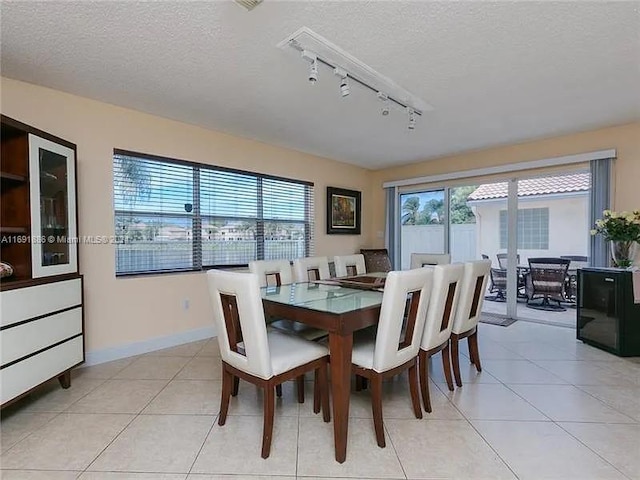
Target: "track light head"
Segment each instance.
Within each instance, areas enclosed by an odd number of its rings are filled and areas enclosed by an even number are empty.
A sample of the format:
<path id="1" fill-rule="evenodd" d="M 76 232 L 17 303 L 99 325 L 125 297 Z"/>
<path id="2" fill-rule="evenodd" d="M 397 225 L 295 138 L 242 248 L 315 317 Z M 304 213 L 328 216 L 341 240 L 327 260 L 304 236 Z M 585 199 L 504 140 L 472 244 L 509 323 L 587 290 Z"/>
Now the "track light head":
<path id="1" fill-rule="evenodd" d="M 350 93 L 350 89 L 347 72 L 341 68 L 337 67 L 334 70 L 334 75 L 341 77 L 340 90 L 342 97 L 347 97 Z"/>
<path id="2" fill-rule="evenodd" d="M 315 85 L 318 79 L 318 73 L 317 60 L 313 60 L 310 65 L 308 80 L 310 84 Z"/>
<path id="3" fill-rule="evenodd" d="M 317 82 L 318 76 L 318 70 L 317 55 L 313 52 L 306 50 L 302 50 L 302 56 L 306 61 L 310 62 L 310 68 L 308 78 L 309 83 L 313 85 Z"/>
<path id="4" fill-rule="evenodd" d="M 348 80 L 348 76 L 341 79 L 340 89 L 342 97 L 347 97 L 350 93 L 350 88 Z"/>
<path id="5" fill-rule="evenodd" d="M 415 116 L 415 112 L 412 108 L 408 107 L 407 106 L 408 118 L 408 129 L 410 130 L 414 130 L 415 128 L 416 120 Z"/>
<path id="6" fill-rule="evenodd" d="M 387 95 L 381 92 L 377 92 L 377 98 L 382 102 L 381 113 L 384 116 L 388 116 L 390 112 L 389 106 L 388 97 Z"/>

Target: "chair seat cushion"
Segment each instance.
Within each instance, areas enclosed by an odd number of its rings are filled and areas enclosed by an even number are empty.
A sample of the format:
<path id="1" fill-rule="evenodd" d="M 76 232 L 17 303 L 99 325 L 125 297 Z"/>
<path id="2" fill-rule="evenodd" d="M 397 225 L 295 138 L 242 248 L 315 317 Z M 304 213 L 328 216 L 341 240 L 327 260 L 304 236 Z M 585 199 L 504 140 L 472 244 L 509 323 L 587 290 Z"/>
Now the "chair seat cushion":
<path id="1" fill-rule="evenodd" d="M 294 368 L 325 356 L 329 353 L 326 346 L 277 331 L 272 329 L 267 336 L 271 358 L 273 374 L 278 375 Z"/>
<path id="2" fill-rule="evenodd" d="M 352 364 L 369 369 L 373 369 L 373 360 L 375 345 L 375 338 L 368 338 L 364 335 L 360 338 L 354 340 L 352 356 Z"/>

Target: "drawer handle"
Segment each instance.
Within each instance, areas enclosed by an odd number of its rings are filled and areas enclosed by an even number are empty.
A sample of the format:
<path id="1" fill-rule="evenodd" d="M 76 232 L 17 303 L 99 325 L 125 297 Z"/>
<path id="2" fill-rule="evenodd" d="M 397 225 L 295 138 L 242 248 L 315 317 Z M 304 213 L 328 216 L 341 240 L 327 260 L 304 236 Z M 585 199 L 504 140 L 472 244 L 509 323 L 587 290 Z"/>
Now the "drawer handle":
<path id="1" fill-rule="evenodd" d="M 604 280 L 607 282 L 615 282 L 615 279 L 614 279 L 610 277 L 606 277 Z"/>

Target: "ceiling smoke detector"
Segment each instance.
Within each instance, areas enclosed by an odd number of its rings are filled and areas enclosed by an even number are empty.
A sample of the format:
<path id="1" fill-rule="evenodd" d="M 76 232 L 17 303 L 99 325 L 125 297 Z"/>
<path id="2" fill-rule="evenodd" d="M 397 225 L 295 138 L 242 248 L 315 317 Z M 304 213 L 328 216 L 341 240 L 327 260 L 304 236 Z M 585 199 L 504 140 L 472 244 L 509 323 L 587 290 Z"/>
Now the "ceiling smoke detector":
<path id="1" fill-rule="evenodd" d="M 263 0 L 234 0 L 237 4 L 243 7 L 248 11 L 250 11 L 257 7 L 259 4 L 263 2 Z"/>

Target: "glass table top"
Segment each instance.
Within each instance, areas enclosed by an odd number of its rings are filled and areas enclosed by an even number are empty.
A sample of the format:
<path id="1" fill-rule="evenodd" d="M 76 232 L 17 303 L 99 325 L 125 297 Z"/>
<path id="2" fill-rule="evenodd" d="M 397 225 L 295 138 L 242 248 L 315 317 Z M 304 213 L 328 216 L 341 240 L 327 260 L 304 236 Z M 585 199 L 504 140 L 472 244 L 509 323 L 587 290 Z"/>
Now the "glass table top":
<path id="1" fill-rule="evenodd" d="M 353 289 L 335 285 L 328 285 L 313 283 L 295 283 L 290 285 L 261 287 L 261 295 L 263 299 L 279 303 L 325 312 L 339 314 L 361 309 L 378 306 L 382 303 L 382 292 L 370 290 Z"/>

